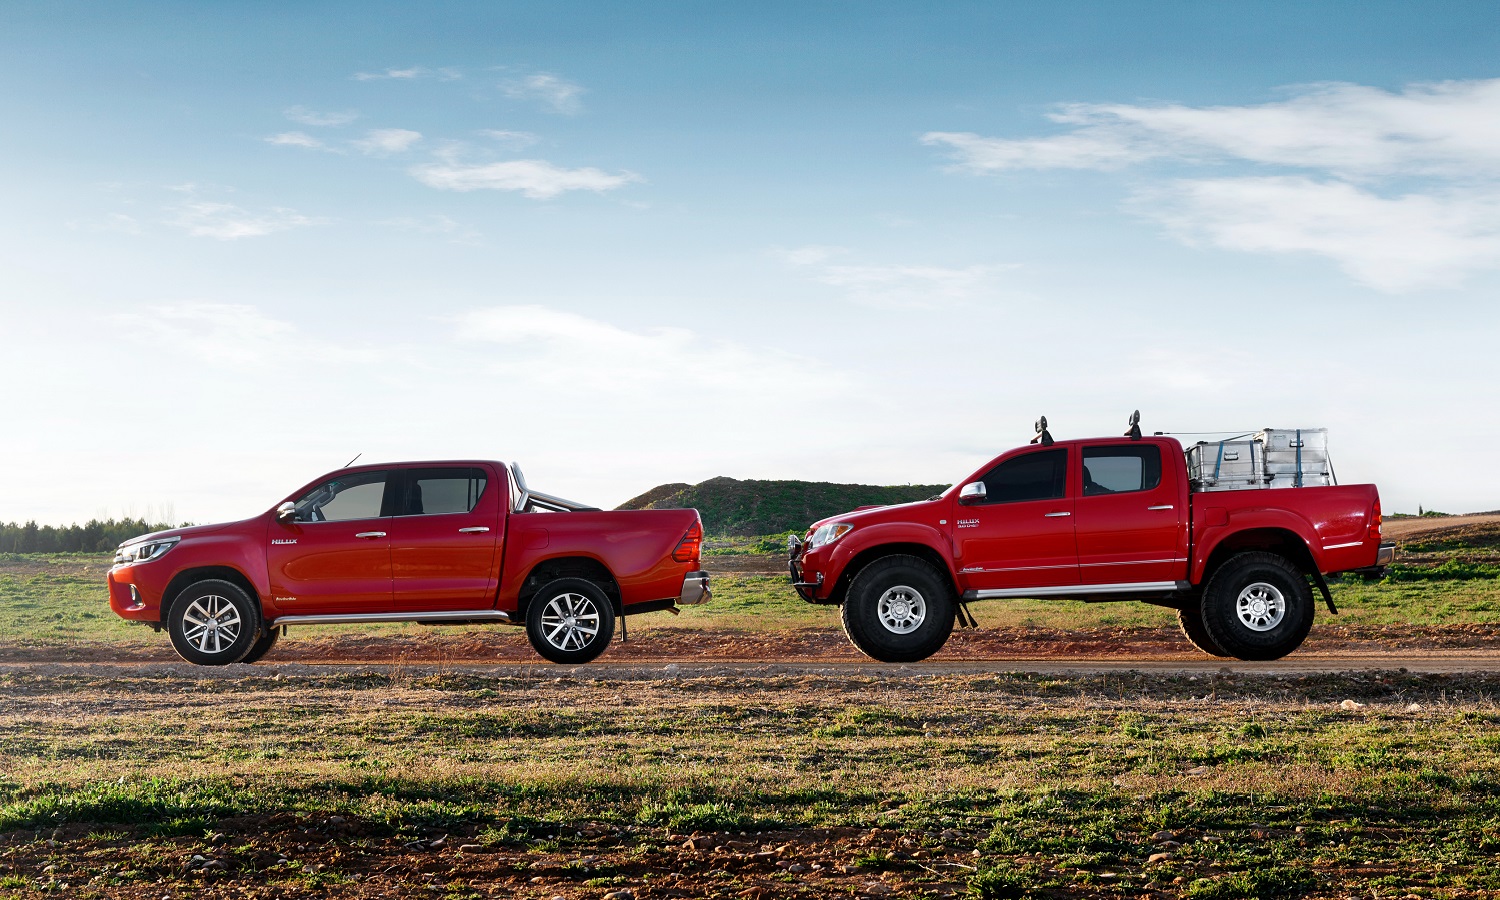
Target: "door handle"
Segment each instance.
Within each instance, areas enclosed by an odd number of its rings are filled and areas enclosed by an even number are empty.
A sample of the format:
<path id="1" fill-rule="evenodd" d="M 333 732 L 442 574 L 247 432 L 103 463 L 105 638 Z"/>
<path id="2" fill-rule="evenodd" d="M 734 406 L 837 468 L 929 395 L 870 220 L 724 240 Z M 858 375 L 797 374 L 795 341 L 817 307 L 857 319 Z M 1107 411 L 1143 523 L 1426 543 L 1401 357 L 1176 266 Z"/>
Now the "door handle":
<path id="1" fill-rule="evenodd" d="M 1161 510 L 1171 510 L 1175 507 L 1171 504 L 1166 504 L 1164 505 L 1160 505 L 1148 506 L 1147 509 L 1152 511 Z"/>
<path id="2" fill-rule="evenodd" d="M 374 539 L 386 537 L 386 532 L 380 531 L 373 531 L 371 532 L 367 532 L 357 533 L 354 537 L 362 539 Z"/>
<path id="3" fill-rule="evenodd" d="M 1050 512 L 1045 514 L 1045 517 L 1066 517 L 1071 515 L 1071 512 L 1065 511 L 1059 511 L 1055 512 Z"/>
<path id="4" fill-rule="evenodd" d="M 474 527 L 470 527 L 460 528 L 458 531 L 463 534 L 470 534 L 485 533 L 490 531 L 490 527 L 476 526 Z"/>

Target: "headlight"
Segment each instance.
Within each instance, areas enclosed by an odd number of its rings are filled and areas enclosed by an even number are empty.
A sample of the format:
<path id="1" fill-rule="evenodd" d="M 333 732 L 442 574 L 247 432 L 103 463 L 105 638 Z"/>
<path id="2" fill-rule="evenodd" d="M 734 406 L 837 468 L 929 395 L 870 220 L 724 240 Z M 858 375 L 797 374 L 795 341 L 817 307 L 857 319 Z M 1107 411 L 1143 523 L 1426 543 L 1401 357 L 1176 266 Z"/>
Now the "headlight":
<path id="1" fill-rule="evenodd" d="M 161 557 L 180 541 L 180 537 L 170 537 L 163 539 L 123 544 L 117 550 L 114 560 L 115 565 L 148 562 Z"/>
<path id="2" fill-rule="evenodd" d="M 813 533 L 809 541 L 809 549 L 816 549 L 822 546 L 832 543 L 853 529 L 853 525 L 846 523 L 830 523 L 819 527 Z"/>

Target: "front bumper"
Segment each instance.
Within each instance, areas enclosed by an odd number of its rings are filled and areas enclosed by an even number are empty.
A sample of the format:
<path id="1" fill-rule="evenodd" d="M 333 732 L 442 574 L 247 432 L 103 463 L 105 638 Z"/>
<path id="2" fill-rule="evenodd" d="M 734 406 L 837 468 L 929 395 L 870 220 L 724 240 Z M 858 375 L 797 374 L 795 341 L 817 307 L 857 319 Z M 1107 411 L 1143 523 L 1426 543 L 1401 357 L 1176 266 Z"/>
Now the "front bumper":
<path id="1" fill-rule="evenodd" d="M 709 573 L 700 570 L 687 573 L 677 603 L 677 605 L 696 605 L 706 603 L 711 600 L 711 593 L 709 583 Z"/>
<path id="2" fill-rule="evenodd" d="M 788 536 L 788 565 L 791 584 L 801 598 L 810 603 L 818 603 L 817 593 L 824 583 L 824 576 L 822 572 L 818 572 L 814 580 L 805 580 L 801 563 L 804 556 L 805 543 L 794 536 Z"/>

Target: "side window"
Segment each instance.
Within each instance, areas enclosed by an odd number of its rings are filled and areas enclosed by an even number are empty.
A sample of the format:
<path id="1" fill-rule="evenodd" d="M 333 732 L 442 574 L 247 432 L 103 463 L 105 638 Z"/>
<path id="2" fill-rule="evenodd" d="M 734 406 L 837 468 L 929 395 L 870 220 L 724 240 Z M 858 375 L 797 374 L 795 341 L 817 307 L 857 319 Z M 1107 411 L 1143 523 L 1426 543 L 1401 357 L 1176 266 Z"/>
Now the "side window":
<path id="1" fill-rule="evenodd" d="M 1067 449 L 1055 449 L 1029 453 L 1006 461 L 992 469 L 982 479 L 986 487 L 986 503 L 999 503 L 1064 498 L 1066 490 Z"/>
<path id="2" fill-rule="evenodd" d="M 1138 444 L 1098 447 L 1087 447 L 1082 450 L 1083 472 L 1083 495 L 1088 496 L 1150 490 L 1160 486 L 1162 474 L 1160 447 Z"/>
<path id="3" fill-rule="evenodd" d="M 296 502 L 295 522 L 343 521 L 381 517 L 388 473 L 383 470 L 349 474 L 318 486 Z"/>
<path id="4" fill-rule="evenodd" d="M 402 515 L 427 515 L 471 512 L 479 502 L 487 485 L 488 475 L 483 469 L 470 467 L 406 469 L 405 494 Z"/>

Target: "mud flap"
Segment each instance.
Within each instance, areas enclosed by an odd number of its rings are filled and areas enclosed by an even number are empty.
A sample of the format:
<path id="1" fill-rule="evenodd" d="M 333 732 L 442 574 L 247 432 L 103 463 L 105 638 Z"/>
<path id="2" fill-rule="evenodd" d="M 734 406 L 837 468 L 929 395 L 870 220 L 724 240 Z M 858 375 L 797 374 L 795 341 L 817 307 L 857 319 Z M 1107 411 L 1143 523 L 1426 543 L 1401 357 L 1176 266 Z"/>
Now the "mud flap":
<path id="1" fill-rule="evenodd" d="M 965 628 L 978 629 L 979 625 L 968 608 L 967 603 L 960 599 L 955 607 L 959 626 Z"/>
<path id="2" fill-rule="evenodd" d="M 1337 615 L 1338 611 L 1332 598 L 1330 589 L 1322 573 L 1314 569 L 1312 574 L 1315 583 L 1319 589 L 1331 614 Z"/>

